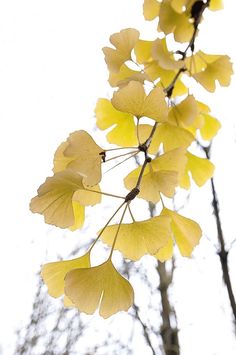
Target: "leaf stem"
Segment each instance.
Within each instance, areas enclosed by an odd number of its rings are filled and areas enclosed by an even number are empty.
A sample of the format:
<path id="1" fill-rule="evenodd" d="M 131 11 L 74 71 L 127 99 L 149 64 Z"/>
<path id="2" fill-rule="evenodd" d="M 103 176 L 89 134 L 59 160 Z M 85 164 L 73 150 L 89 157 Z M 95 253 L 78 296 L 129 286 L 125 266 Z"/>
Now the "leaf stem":
<path id="1" fill-rule="evenodd" d="M 92 249 L 95 245 L 104 231 L 107 227 L 111 221 L 122 207 L 123 207 L 126 202 L 124 201 L 117 209 L 109 219 L 105 225 L 99 233 L 97 237 L 91 245 L 88 251 L 89 252 L 91 252 Z"/>
<path id="2" fill-rule="evenodd" d="M 129 155 L 134 154 L 134 152 L 126 152 L 128 153 L 121 154 L 117 156 L 110 158 L 104 161 L 104 163 L 105 163 L 118 158 Z M 139 152 L 139 149 L 138 151 L 136 147 L 136 149 L 137 151 L 135 152 Z"/>
<path id="3" fill-rule="evenodd" d="M 116 198 L 125 199 L 125 197 L 116 195 L 114 194 L 104 192 L 100 191 L 93 190 L 91 189 L 85 188 L 86 191 L 92 192 L 108 196 Z"/>
<path id="4" fill-rule="evenodd" d="M 110 253 L 108 260 L 111 259 L 114 249 L 116 242 L 119 232 L 120 228 L 126 212 L 128 206 L 130 202 L 128 201 L 125 207 L 120 220 L 115 236 L 113 242 Z"/>

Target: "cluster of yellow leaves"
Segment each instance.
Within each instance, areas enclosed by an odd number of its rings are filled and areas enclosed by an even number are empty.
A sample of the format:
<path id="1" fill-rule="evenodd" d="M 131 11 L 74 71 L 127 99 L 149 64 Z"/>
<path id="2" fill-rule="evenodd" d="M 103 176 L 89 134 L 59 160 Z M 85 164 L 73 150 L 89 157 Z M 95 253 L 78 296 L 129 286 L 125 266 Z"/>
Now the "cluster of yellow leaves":
<path id="1" fill-rule="evenodd" d="M 50 263 L 43 266 L 42 277 L 48 288 L 49 294 L 54 297 L 64 297 L 64 304 L 68 307 L 75 307 L 88 314 L 92 314 L 98 309 L 101 316 L 106 318 L 120 311 L 127 311 L 133 302 L 134 296 L 133 288 L 127 280 L 119 274 L 112 262 L 113 249 L 119 250 L 125 258 L 135 261 L 148 254 L 161 261 L 165 261 L 172 257 L 174 244 L 178 246 L 181 255 L 190 257 L 195 246 L 199 243 L 202 233 L 197 223 L 165 207 L 162 197 L 173 198 L 178 186 L 189 190 L 192 179 L 200 188 L 213 176 L 214 166 L 209 160 L 195 155 L 187 150 L 194 141 L 200 137 L 208 141 L 214 137 L 220 128 L 220 122 L 210 114 L 210 108 L 195 99 L 181 79 L 185 72 L 210 92 L 215 91 L 217 80 L 221 86 L 228 86 L 233 72 L 229 56 L 223 55 L 208 55 L 199 50 L 196 54 L 191 42 L 197 34 L 196 22 L 201 20 L 201 9 L 192 10 L 196 4 L 196 0 L 144 0 L 143 10 L 146 21 L 159 17 L 158 30 L 166 35 L 172 34 L 177 42 L 189 42 L 186 51 L 173 52 L 168 49 L 166 37 L 150 41 L 141 39 L 139 31 L 132 28 L 124 29 L 110 36 L 111 47 L 104 47 L 103 51 L 109 72 L 109 84 L 117 88 L 111 99 L 98 99 L 95 111 L 98 129 L 105 130 L 108 142 L 123 147 L 136 147 L 137 151 L 144 152 L 145 164 L 131 171 L 124 179 L 125 187 L 132 192 L 136 189 L 138 193 L 137 197 L 156 204 L 161 200 L 163 207 L 160 215 L 143 221 L 135 221 L 131 212 L 133 223 L 122 223 L 125 212 L 132 199 L 126 199 L 117 211 L 126 204 L 121 220 L 119 225 L 106 225 L 98 234 L 97 238 L 85 255 L 75 259 Z M 43 215 L 46 223 L 73 230 L 83 226 L 86 206 L 98 204 L 101 199 L 99 184 L 102 178 L 101 164 L 105 159 L 105 152 L 87 132 L 81 130 L 71 133 L 67 140 L 61 144 L 55 152 L 53 173 L 39 188 L 38 193 L 31 201 L 30 207 L 32 211 Z M 111 253 L 106 261 L 96 266 L 91 266 L 90 253 L 98 238 L 111 247 Z M 222 0 L 211 0 L 208 9 L 215 11 L 222 8 Z M 204 2 L 197 2 L 199 6 L 204 6 Z M 186 53 L 191 49 L 191 57 Z"/>
<path id="2" fill-rule="evenodd" d="M 194 30 L 193 26 L 193 22 L 191 18 L 191 11 L 192 7 L 196 1 L 194 0 L 144 0 L 143 10 L 144 18 L 149 21 L 153 20 L 159 16 L 158 31 L 162 32 L 166 35 L 173 33 L 174 37 L 177 42 L 186 42 L 190 41 Z M 213 11 L 219 10 L 223 8 L 222 0 L 211 0 L 210 2 L 209 9 Z"/>
<path id="3" fill-rule="evenodd" d="M 87 132 L 83 131 L 76 131 L 71 134 L 68 139 L 59 146 L 55 154 L 54 161 L 54 175 L 47 178 L 45 182 L 38 188 L 38 195 L 31 200 L 30 208 L 32 212 L 44 215 L 45 222 L 63 228 L 71 228 L 72 231 L 83 226 L 84 220 L 84 214 L 85 206 L 99 204 L 101 199 L 100 194 L 91 192 L 87 190 L 91 184 L 94 191 L 100 191 L 98 184 L 101 179 L 101 164 L 103 149 L 98 146 Z"/>
<path id="4" fill-rule="evenodd" d="M 88 314 L 93 314 L 99 307 L 99 313 L 102 317 L 106 318 L 122 310 L 127 311 L 133 302 L 134 294 L 133 289 L 129 282 L 119 274 L 113 265 L 110 259 L 99 266 L 91 267 L 90 260 L 90 254 L 89 252 L 81 257 L 71 260 L 48 263 L 43 266 L 42 271 L 42 277 L 48 288 L 49 293 L 52 297 L 56 297 L 64 296 L 64 305 L 67 307 L 77 307 L 79 310 Z"/>
<path id="5" fill-rule="evenodd" d="M 129 223 L 131 224 L 122 224 L 120 228 L 119 237 L 115 246 L 115 249 L 119 250 L 125 257 L 134 261 L 138 260 L 143 256 L 147 254 L 154 256 L 161 261 L 165 261 L 172 257 L 174 241 L 176 241 L 180 251 L 183 256 L 190 256 L 194 247 L 198 244 L 202 233 L 200 227 L 196 222 L 166 208 L 163 208 L 160 216 L 154 217 L 144 221 Z M 117 229 L 117 225 L 111 225 L 106 229 L 102 235 L 102 240 L 111 247 L 114 236 Z"/>

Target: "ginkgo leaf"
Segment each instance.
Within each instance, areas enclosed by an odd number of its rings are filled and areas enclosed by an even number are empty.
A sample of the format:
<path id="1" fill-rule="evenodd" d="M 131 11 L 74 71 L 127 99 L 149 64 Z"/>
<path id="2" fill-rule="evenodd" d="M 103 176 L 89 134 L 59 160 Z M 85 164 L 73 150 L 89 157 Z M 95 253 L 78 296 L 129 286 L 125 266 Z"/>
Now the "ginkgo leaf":
<path id="1" fill-rule="evenodd" d="M 136 61 L 140 64 L 148 63 L 149 62 L 153 60 L 152 55 L 152 51 L 153 43 L 155 42 L 151 41 L 143 40 L 139 39 L 136 44 L 134 48 L 134 52 L 136 57 Z"/>
<path id="2" fill-rule="evenodd" d="M 138 144 L 136 133 L 136 129 L 133 115 L 116 110 L 109 100 L 105 99 L 99 99 L 96 106 L 95 111 L 97 121 L 96 123 L 99 128 L 103 130 L 115 125 L 115 127 L 107 134 L 107 138 L 110 143 L 116 144 L 120 146 L 137 146 Z"/>
<path id="3" fill-rule="evenodd" d="M 159 79 L 159 83 L 161 84 L 162 88 L 168 88 L 176 76 L 177 71 L 175 70 L 168 70 L 161 68 L 157 61 L 152 61 L 152 62 L 146 64 L 144 70 L 146 74 L 149 78 L 148 80 L 150 81 L 154 81 L 158 79 Z M 188 89 L 181 80 L 181 75 L 179 75 L 177 80 L 175 82 L 171 95 L 173 97 L 180 96 L 188 93 Z"/>
<path id="4" fill-rule="evenodd" d="M 140 186 L 140 192 L 137 196 L 146 200 L 155 203 L 159 202 L 161 193 L 168 197 L 173 197 L 176 188 L 179 182 L 180 174 L 183 173 L 186 162 L 185 151 L 183 148 L 180 148 L 167 153 L 160 156 L 153 160 L 146 168 L 143 175 Z M 130 190 L 135 187 L 141 170 L 141 166 L 129 173 L 124 180 L 125 187 Z"/>
<path id="5" fill-rule="evenodd" d="M 192 253 L 194 247 L 199 243 L 202 233 L 201 229 L 198 224 L 194 221 L 166 208 L 164 208 L 161 213 L 161 215 L 168 216 L 171 218 L 171 226 L 174 237 L 179 249 L 182 256 L 190 257 Z"/>
<path id="6" fill-rule="evenodd" d="M 77 172 L 83 176 L 83 183 L 91 186 L 96 185 L 101 179 L 101 173 L 102 153 L 104 153 L 103 149 L 97 145 L 93 139 L 86 131 L 81 130 L 71 133 L 66 142 L 62 143 L 57 150 L 54 159 L 54 172 L 58 172 L 65 169 L 70 169 Z"/>
<path id="7" fill-rule="evenodd" d="M 220 10 L 223 9 L 223 0 L 211 0 L 209 6 L 209 10 L 214 11 Z"/>
<path id="8" fill-rule="evenodd" d="M 164 39 L 158 39 L 153 42 L 152 51 L 152 56 L 158 63 L 161 67 L 167 70 L 174 70 L 182 68 L 185 66 L 183 60 L 178 61 L 174 59 L 173 53 L 169 52 L 167 46 L 166 42 L 166 38 L 162 38 Z"/>
<path id="9" fill-rule="evenodd" d="M 101 202 L 101 191 L 99 185 L 96 185 L 91 188 L 85 185 L 84 184 L 84 189 L 81 189 L 75 192 L 73 197 L 73 201 L 79 202 L 82 206 L 92 206 Z"/>
<path id="10" fill-rule="evenodd" d="M 46 223 L 55 225 L 61 228 L 67 228 L 73 226 L 75 222 L 75 219 L 72 202 L 73 202 L 74 194 L 77 190 L 84 189 L 82 181 L 82 176 L 72 171 L 67 170 L 57 173 L 53 176 L 46 179 L 45 183 L 40 186 L 38 190 L 38 196 L 34 197 L 31 201 L 30 206 L 31 211 L 35 213 L 39 213 L 44 215 L 45 221 Z"/>
<path id="11" fill-rule="evenodd" d="M 148 21 L 155 19 L 159 14 L 160 6 L 160 2 L 159 2 L 156 0 L 144 0 L 143 8 L 143 12 L 145 20 L 150 20 Z"/>
<path id="12" fill-rule="evenodd" d="M 187 161 L 186 153 L 186 149 L 182 147 L 180 147 L 169 151 L 164 154 L 163 154 L 152 160 L 151 164 L 153 169 L 156 171 L 163 170 L 176 171 L 180 173 L 181 174 L 184 172 Z"/>
<path id="13" fill-rule="evenodd" d="M 168 117 L 168 122 L 178 126 L 187 126 L 191 125 L 196 118 L 198 114 L 198 107 L 197 102 L 194 98 L 193 95 L 188 95 L 182 102 L 177 105 L 173 106 L 169 112 Z"/>
<path id="14" fill-rule="evenodd" d="M 204 140 L 211 140 L 217 133 L 221 126 L 220 122 L 215 118 L 209 114 L 210 112 L 210 108 L 206 105 L 201 102 L 197 101 L 198 111 L 198 113 L 194 120 L 190 126 L 185 126 L 185 128 L 191 132 L 195 137 L 197 129 L 199 129 L 201 135 Z"/>
<path id="15" fill-rule="evenodd" d="M 215 118 L 212 116 L 208 114 L 204 114 L 204 123 L 200 129 L 200 131 L 201 135 L 204 140 L 211 140 L 217 133 L 221 126 L 220 122 Z"/>
<path id="16" fill-rule="evenodd" d="M 196 0 L 171 0 L 171 5 L 174 10 L 179 13 L 181 13 L 185 11 L 185 10 L 189 8 L 189 6 L 193 4 Z"/>
<path id="17" fill-rule="evenodd" d="M 169 237 L 171 233 L 170 226 L 170 219 L 167 217 L 162 217 L 154 217 L 144 221 L 135 222 L 128 224 L 121 224 L 118 236 L 115 245 L 115 249 L 120 251 L 126 258 L 133 260 L 138 260 L 146 254 L 154 255 L 160 248 L 166 244 Z M 101 238 L 104 242 L 110 246 L 112 245 L 115 235 L 117 231 L 118 225 L 111 225 L 106 228 L 103 232 Z"/>
<path id="18" fill-rule="evenodd" d="M 125 86 L 131 81 L 138 81 L 142 83 L 144 83 L 145 80 L 149 80 L 148 76 L 144 73 L 143 72 L 131 69 L 125 64 L 123 64 L 120 68 L 119 72 L 110 72 L 109 77 L 109 84 L 113 87 L 121 87 Z"/>
<path id="19" fill-rule="evenodd" d="M 221 86 L 228 86 L 231 80 L 231 76 L 233 73 L 232 64 L 228 55 L 209 55 L 200 51 L 194 56 L 198 58 L 198 65 L 197 70 L 195 67 L 195 73 L 191 75 L 195 80 L 201 84 L 204 88 L 210 92 L 214 92 L 216 87 L 215 81 L 218 81 Z"/>
<path id="20" fill-rule="evenodd" d="M 133 289 L 129 282 L 117 272 L 110 259 L 109 259 L 104 263 L 95 267 L 79 269 L 75 269 L 66 274 L 65 281 L 65 293 L 73 303 L 79 310 L 88 314 L 93 314 L 99 307 L 99 313 L 103 318 L 107 318 L 119 311 L 127 311 L 133 303 L 134 295 Z"/>
<path id="21" fill-rule="evenodd" d="M 86 268 L 90 267 L 90 253 L 86 253 L 86 254 L 80 257 L 75 259 L 55 262 L 51 262 L 43 265 L 41 273 L 44 282 L 47 286 L 49 295 L 56 298 L 64 295 L 64 281 L 66 274 L 70 271 L 74 269 L 82 268 Z"/>
<path id="22" fill-rule="evenodd" d="M 159 16 L 159 31 L 163 31 L 166 35 L 172 33 L 173 33 L 174 37 L 177 42 L 189 42 L 193 34 L 194 28 L 192 24 L 189 20 L 189 18 L 187 14 L 183 13 L 179 13 L 175 11 L 171 5 L 171 1 L 164 1 L 161 5 Z"/>
<path id="23" fill-rule="evenodd" d="M 209 179 L 213 176 L 214 170 L 214 165 L 208 159 L 204 158 L 198 157 L 188 152 L 187 153 L 187 159 L 188 159 L 185 172 L 181 178 L 180 186 L 184 188 L 189 189 L 190 187 L 190 181 L 189 176 L 190 172 L 195 183 L 200 187 L 204 185 L 208 179 Z"/>
<path id="24" fill-rule="evenodd" d="M 161 143 L 163 143 L 164 151 L 166 152 L 173 149 L 181 147 L 186 148 L 193 142 L 194 138 L 194 137 L 190 132 L 183 128 L 176 126 L 174 126 L 168 123 L 163 123 L 158 126 L 155 133 L 155 145 L 159 147 Z"/>
<path id="25" fill-rule="evenodd" d="M 173 254 L 173 249 L 174 243 L 172 237 L 170 237 L 165 245 L 161 248 L 159 250 L 154 256 L 159 260 L 162 262 L 166 261 L 167 260 L 171 259 L 171 258 Z"/>
<path id="26" fill-rule="evenodd" d="M 131 59 L 131 53 L 139 37 L 139 33 L 136 29 L 129 28 L 122 30 L 118 33 L 116 33 L 110 36 L 110 41 L 116 49 L 108 47 L 103 47 L 103 51 L 105 55 L 105 60 L 107 64 L 109 71 L 114 72 L 118 72 L 122 64 Z"/>
<path id="27" fill-rule="evenodd" d="M 82 227 L 84 223 L 85 217 L 85 207 L 82 205 L 77 201 L 72 201 L 72 205 L 74 218 L 74 223 L 70 228 L 71 231 L 74 231 Z"/>
<path id="28" fill-rule="evenodd" d="M 118 110 L 132 114 L 139 118 L 145 116 L 153 119 L 160 122 L 165 121 L 167 118 L 168 109 L 165 100 L 165 96 L 162 89 L 158 87 L 153 89 L 147 96 L 145 92 L 142 84 L 136 81 L 131 81 L 128 85 L 120 89 L 114 93 L 111 101 L 114 107 Z"/>

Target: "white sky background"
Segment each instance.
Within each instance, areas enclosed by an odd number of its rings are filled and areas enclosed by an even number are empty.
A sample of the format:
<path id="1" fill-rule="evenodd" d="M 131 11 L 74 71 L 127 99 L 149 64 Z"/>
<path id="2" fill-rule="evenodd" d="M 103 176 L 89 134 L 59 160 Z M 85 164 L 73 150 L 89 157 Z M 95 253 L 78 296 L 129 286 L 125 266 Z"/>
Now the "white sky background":
<path id="1" fill-rule="evenodd" d="M 155 24 L 145 22 L 142 15 L 142 0 L 101 0 L 97 1 L 21 0 L 1 0 L 0 5 L 0 102 L 1 183 L 0 187 L 1 205 L 1 235 L 0 244 L 1 296 L 0 308 L 1 320 L 0 344 L 5 349 L 4 354 L 9 354 L 15 328 L 24 324 L 30 311 L 35 284 L 35 273 L 44 259 L 46 248 L 56 244 L 58 236 L 63 236 L 63 231 L 54 232 L 53 227 L 44 224 L 42 217 L 31 214 L 28 209 L 29 201 L 35 194 L 38 187 L 51 173 L 53 154 L 58 145 L 74 130 L 85 129 L 92 131 L 95 122 L 93 110 L 98 97 L 110 97 L 111 91 L 107 82 L 108 73 L 101 48 L 108 44 L 108 39 L 111 34 L 127 27 L 137 28 L 141 33 L 141 38 L 153 39 Z M 219 286 L 221 270 L 213 249 L 205 238 L 195 252 L 198 261 L 183 259 L 178 261 L 175 294 L 177 312 L 189 314 L 194 310 L 192 317 L 180 320 L 179 326 L 183 331 L 181 340 L 185 346 L 182 355 L 196 354 L 209 355 L 236 354 L 236 345 L 231 333 L 230 318 L 225 290 Z M 223 228 L 228 244 L 236 238 L 235 223 L 236 176 L 235 167 L 236 114 L 235 103 L 236 85 L 234 77 L 230 88 L 218 88 L 214 94 L 209 94 L 201 89 L 195 97 L 210 105 L 213 114 L 221 120 L 223 127 L 214 142 L 213 160 L 216 164 L 216 172 L 215 176 L 222 214 Z M 208 13 L 197 42 L 202 50 L 208 53 L 228 54 L 236 64 L 235 24 L 236 2 L 225 0 L 225 9 L 216 13 Z M 212 231 L 209 202 L 205 197 L 209 192 L 209 186 L 200 190 L 193 189 L 190 207 L 184 214 L 198 221 L 209 239 Z M 231 277 L 236 293 L 236 269 L 236 244 L 230 254 Z M 68 242 L 64 239 L 63 249 L 67 252 L 79 236 L 71 233 Z M 216 329 L 212 330 L 212 317 L 215 317 Z M 97 223 L 98 229 L 102 226 Z"/>

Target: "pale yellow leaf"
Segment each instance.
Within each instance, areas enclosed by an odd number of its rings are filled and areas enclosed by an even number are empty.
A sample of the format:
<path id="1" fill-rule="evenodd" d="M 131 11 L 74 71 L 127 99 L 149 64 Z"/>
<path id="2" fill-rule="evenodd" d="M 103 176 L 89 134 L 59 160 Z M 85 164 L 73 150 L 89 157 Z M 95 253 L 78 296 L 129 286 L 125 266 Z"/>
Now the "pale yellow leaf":
<path id="1" fill-rule="evenodd" d="M 158 63 L 163 69 L 170 70 L 174 70 L 179 69 L 184 67 L 184 61 L 182 60 L 175 60 L 172 52 L 169 52 L 167 46 L 166 42 L 166 38 L 162 38 L 164 39 L 158 39 L 153 42 L 152 51 L 152 56 Z"/>
<path id="2" fill-rule="evenodd" d="M 133 260 L 139 260 L 143 255 L 148 254 L 153 255 L 162 247 L 166 244 L 171 234 L 170 225 L 170 219 L 166 217 L 162 217 L 154 217 L 144 221 L 135 222 L 128 224 L 121 224 L 118 236 L 116 241 L 115 248 L 121 252 L 126 258 Z M 102 234 L 101 238 L 104 242 L 110 246 L 112 245 L 118 226 L 119 225 L 112 225 L 108 226 Z"/>
<path id="3" fill-rule="evenodd" d="M 158 87 L 153 89 L 147 96 L 145 92 L 142 84 L 136 81 L 131 81 L 128 85 L 120 89 L 114 93 L 111 101 L 114 107 L 118 110 L 128 113 L 132 114 L 139 118 L 145 116 L 161 122 L 167 120 L 167 114 L 168 110 L 167 105 L 165 101 L 165 97 L 162 89 Z"/>
<path id="4" fill-rule="evenodd" d="M 178 126 L 190 126 L 196 118 L 198 114 L 198 107 L 197 102 L 193 96 L 194 95 L 188 95 L 182 102 L 172 107 L 170 111 L 169 112 L 168 118 L 168 122 Z"/>
<path id="5" fill-rule="evenodd" d="M 82 176 L 72 171 L 65 170 L 57 173 L 53 176 L 46 179 L 45 183 L 40 186 L 38 190 L 38 196 L 34 197 L 31 201 L 30 206 L 31 211 L 35 213 L 39 213 L 44 215 L 45 221 L 46 223 L 55 225 L 61 228 L 67 228 L 73 226 L 75 222 L 75 218 L 72 203 L 74 194 L 77 190 L 84 189 L 82 181 Z"/>
<path id="6" fill-rule="evenodd" d="M 56 298 L 64 295 L 64 281 L 66 274 L 70 271 L 74 269 L 81 268 L 86 268 L 90 267 L 90 254 L 86 252 L 86 254 L 78 258 L 73 259 L 64 261 L 52 262 L 45 264 L 42 268 L 41 275 L 45 284 L 46 284 L 48 288 L 48 292 L 51 296 Z"/>
<path id="7" fill-rule="evenodd" d="M 99 307 L 99 313 L 103 318 L 107 318 L 119 311 L 127 311 L 132 304 L 133 304 L 134 294 L 132 287 L 128 281 L 120 275 L 114 267 L 110 259 L 109 258 L 106 262 L 98 266 L 89 268 L 77 269 L 70 271 L 65 278 L 65 293 L 73 303 L 79 310 L 88 314 L 93 314 Z"/>
<path id="8" fill-rule="evenodd" d="M 182 255 L 183 256 L 191 257 L 192 252 L 194 247 L 199 243 L 202 233 L 201 229 L 198 224 L 194 221 L 166 208 L 165 207 L 160 215 L 169 216 L 171 219 L 171 226 L 175 240 Z"/>
<path id="9" fill-rule="evenodd" d="M 160 2 L 156 0 L 144 0 L 143 8 L 143 12 L 145 20 L 150 20 L 148 21 L 155 19 L 159 14 L 160 6 Z"/>
<path id="10" fill-rule="evenodd" d="M 116 33 L 110 36 L 110 41 L 116 49 L 108 47 L 103 47 L 103 51 L 105 55 L 105 60 L 107 64 L 109 71 L 114 72 L 118 72 L 122 64 L 131 59 L 131 53 L 139 37 L 139 33 L 136 29 L 130 28 L 122 30 L 118 33 Z"/>
<path id="11" fill-rule="evenodd" d="M 120 146 L 137 146 L 138 144 L 136 133 L 136 129 L 133 115 L 129 113 L 126 113 L 116 110 L 109 100 L 105 99 L 99 99 L 96 106 L 95 111 L 97 122 L 96 122 L 98 127 L 103 130 L 114 126 L 114 128 L 107 134 L 107 138 L 110 143 L 116 144 Z"/>
<path id="12" fill-rule="evenodd" d="M 186 170 L 180 184 L 182 188 L 183 187 L 187 189 L 190 187 L 188 178 L 184 177 L 190 173 L 195 183 L 200 187 L 204 185 L 213 175 L 214 171 L 214 166 L 208 159 L 204 158 L 198 157 L 188 152 L 187 151 L 187 156 L 188 162 L 187 160 Z"/>

